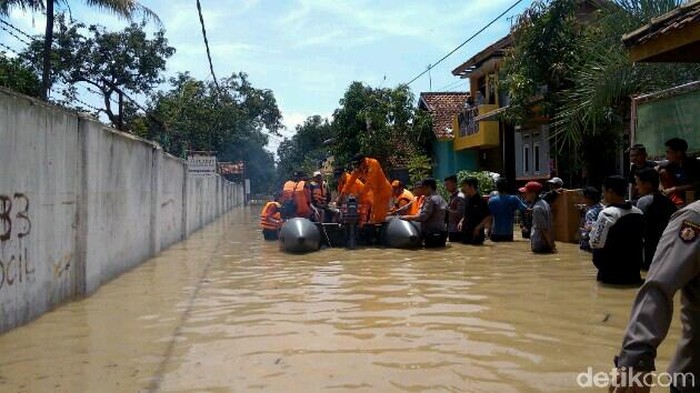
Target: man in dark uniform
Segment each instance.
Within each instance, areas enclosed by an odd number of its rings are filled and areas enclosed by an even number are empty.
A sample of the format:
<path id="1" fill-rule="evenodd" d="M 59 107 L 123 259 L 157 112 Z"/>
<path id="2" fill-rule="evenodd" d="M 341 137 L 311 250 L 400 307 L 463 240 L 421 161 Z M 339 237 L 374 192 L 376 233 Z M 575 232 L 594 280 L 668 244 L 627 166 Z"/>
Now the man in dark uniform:
<path id="1" fill-rule="evenodd" d="M 450 242 L 453 243 L 461 242 L 463 237 L 462 232 L 458 230 L 459 223 L 464 216 L 465 204 L 465 196 L 458 188 L 457 179 L 457 175 L 452 175 L 444 179 L 444 184 L 446 189 L 450 194 L 450 198 L 448 204 L 447 219 L 448 237 Z"/>
<path id="2" fill-rule="evenodd" d="M 467 178 L 461 182 L 462 190 L 466 198 L 465 211 L 464 216 L 458 225 L 458 229 L 463 232 L 463 244 L 481 245 L 485 240 L 485 229 L 490 229 L 492 219 L 488 204 L 481 196 L 478 189 L 478 179 L 474 178 Z"/>
<path id="3" fill-rule="evenodd" d="M 632 311 L 632 315 L 623 341 L 622 350 L 614 362 L 619 369 L 624 369 L 628 376 L 655 370 L 654 362 L 657 348 L 667 335 L 672 319 L 675 292 L 681 289 L 681 310 L 682 334 L 676 354 L 669 367 L 670 374 L 683 374 L 687 378 L 675 378 L 671 392 L 698 392 L 700 388 L 700 239 L 700 201 L 691 204 L 674 215 L 660 241 L 645 283 L 638 292 Z M 619 393 L 650 392 L 648 387 L 631 387 L 610 386 L 610 392 Z"/>
<path id="4" fill-rule="evenodd" d="M 414 215 L 406 215 L 401 217 L 402 220 L 421 222 L 421 230 L 426 248 L 433 248 L 444 247 L 447 239 L 446 220 L 448 206 L 446 201 L 437 192 L 437 184 L 434 179 L 429 178 L 422 181 L 423 193 L 425 197 L 418 214 Z"/>

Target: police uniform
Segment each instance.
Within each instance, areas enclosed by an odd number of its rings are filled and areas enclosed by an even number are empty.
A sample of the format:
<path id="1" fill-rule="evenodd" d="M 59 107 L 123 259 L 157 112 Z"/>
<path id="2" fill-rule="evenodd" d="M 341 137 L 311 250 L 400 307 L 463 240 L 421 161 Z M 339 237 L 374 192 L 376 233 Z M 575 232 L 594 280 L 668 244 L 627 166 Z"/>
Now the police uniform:
<path id="1" fill-rule="evenodd" d="M 681 318 L 682 324 L 682 335 L 674 358 L 669 368 L 669 373 L 690 373 L 694 375 L 696 386 L 675 386 L 676 391 L 684 392 L 696 392 L 700 390 L 700 200 L 675 213 L 661 238 L 647 278 L 636 298 L 620 355 L 616 359 L 616 366 L 621 367 L 632 367 L 638 371 L 653 371 L 657 348 L 666 336 L 672 319 L 673 305 L 673 297 L 679 289 L 682 294 Z"/>

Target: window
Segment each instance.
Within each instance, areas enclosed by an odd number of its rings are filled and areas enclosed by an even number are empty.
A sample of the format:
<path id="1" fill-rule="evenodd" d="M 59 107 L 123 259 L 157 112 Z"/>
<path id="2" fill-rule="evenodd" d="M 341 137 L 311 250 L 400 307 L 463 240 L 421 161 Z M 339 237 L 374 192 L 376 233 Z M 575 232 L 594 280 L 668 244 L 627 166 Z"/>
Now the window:
<path id="1" fill-rule="evenodd" d="M 541 160 L 540 153 L 540 145 L 539 143 L 535 143 L 534 145 L 533 143 L 533 152 L 534 156 L 533 161 L 535 174 L 540 172 L 540 164 Z"/>
<path id="2" fill-rule="evenodd" d="M 523 144 L 523 168 L 525 173 L 531 172 L 530 171 L 530 146 L 529 144 L 525 144 L 524 146 Z"/>

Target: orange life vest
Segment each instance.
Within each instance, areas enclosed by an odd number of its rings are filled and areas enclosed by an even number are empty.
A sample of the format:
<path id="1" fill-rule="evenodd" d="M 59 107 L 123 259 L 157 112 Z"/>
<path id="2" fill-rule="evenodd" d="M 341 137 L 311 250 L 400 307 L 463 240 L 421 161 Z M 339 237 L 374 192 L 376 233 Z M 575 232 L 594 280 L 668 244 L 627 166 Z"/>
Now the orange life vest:
<path id="1" fill-rule="evenodd" d="M 307 186 L 305 181 L 300 181 L 293 187 L 293 194 L 294 198 L 297 208 L 297 217 L 301 217 L 308 218 L 311 213 L 310 205 L 311 199 L 311 194 L 309 189 Z"/>
<path id="2" fill-rule="evenodd" d="M 413 194 L 409 190 L 405 189 L 404 189 L 402 193 L 397 197 L 395 197 L 394 206 L 395 210 L 401 208 L 414 201 L 415 198 Z"/>
<path id="3" fill-rule="evenodd" d="M 294 189 L 297 183 L 291 180 L 290 180 L 286 182 L 285 181 L 282 192 L 282 199 L 283 201 L 293 199 Z"/>
<path id="4" fill-rule="evenodd" d="M 311 199 L 310 191 L 306 185 L 305 181 L 296 182 L 291 180 L 286 182 L 283 187 L 281 199 L 283 203 L 289 200 L 293 200 L 296 205 L 296 216 L 307 218 L 310 216 L 311 210 L 309 206 Z"/>
<path id="5" fill-rule="evenodd" d="M 260 217 L 260 224 L 263 229 L 273 230 L 277 230 L 281 228 L 281 216 L 280 212 L 281 204 L 272 200 L 271 202 L 266 203 L 261 212 Z"/>

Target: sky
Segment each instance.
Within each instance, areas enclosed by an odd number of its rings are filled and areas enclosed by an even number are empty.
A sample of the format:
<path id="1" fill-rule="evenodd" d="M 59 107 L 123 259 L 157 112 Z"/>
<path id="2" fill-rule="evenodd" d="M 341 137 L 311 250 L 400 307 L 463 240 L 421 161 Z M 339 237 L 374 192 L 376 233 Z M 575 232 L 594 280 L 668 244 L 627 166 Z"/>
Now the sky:
<path id="1" fill-rule="evenodd" d="M 314 114 L 326 117 L 332 115 L 350 82 L 360 81 L 373 86 L 392 87 L 410 80 L 465 40 L 510 6 L 514 0 L 223 0 L 201 0 L 215 72 L 219 79 L 243 70 L 254 86 L 273 90 L 284 119 L 284 136 L 293 136 L 295 126 Z M 188 70 L 195 78 L 206 79 L 210 74 L 199 23 L 195 0 L 141 0 L 141 4 L 156 12 L 162 21 L 170 44 L 178 51 L 168 62 L 167 77 Z M 525 0 L 504 17 L 449 58 L 411 85 L 415 95 L 425 91 L 465 91 L 468 87 L 467 82 L 452 76 L 451 71 L 473 55 L 507 34 L 513 17 L 530 4 L 532 0 Z M 85 7 L 83 1 L 68 0 L 73 17 L 87 24 L 98 23 L 113 29 L 122 29 L 129 21 Z M 44 16 L 13 10 L 8 21 L 30 34 L 43 34 Z M 25 45 L 0 29 L 0 42 L 18 51 Z M 274 152 L 281 138 L 273 137 L 267 148 Z M 99 99 L 85 92 L 85 101 L 99 105 Z"/>

